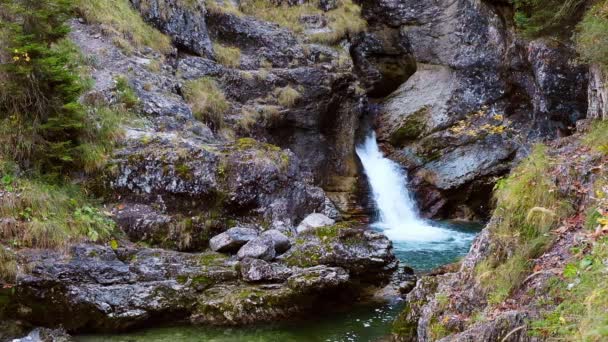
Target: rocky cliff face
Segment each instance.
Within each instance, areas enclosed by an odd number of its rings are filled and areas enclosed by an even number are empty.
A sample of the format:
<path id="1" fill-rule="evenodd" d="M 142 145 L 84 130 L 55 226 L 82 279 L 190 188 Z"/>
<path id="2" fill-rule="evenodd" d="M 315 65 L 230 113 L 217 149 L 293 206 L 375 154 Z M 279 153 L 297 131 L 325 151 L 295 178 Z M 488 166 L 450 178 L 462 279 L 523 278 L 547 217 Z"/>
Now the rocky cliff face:
<path id="1" fill-rule="evenodd" d="M 550 241 L 530 255 L 530 259 L 521 264 L 522 269 L 518 269 L 518 250 L 526 249 L 525 243 L 509 247 L 509 241 L 512 237 L 502 235 L 497 231 L 505 215 L 495 211 L 493 219 L 476 239 L 469 253 L 455 269 L 435 276 L 423 277 L 412 292 L 407 295 L 407 307 L 395 324 L 394 341 L 469 341 L 473 339 L 481 341 L 538 341 L 549 337 L 538 322 L 555 310 L 562 299 L 556 297 L 556 288 L 563 287 L 575 291 L 580 280 L 569 279 L 566 270 L 569 264 L 576 264 L 584 252 L 577 252 L 580 248 L 589 249 L 601 235 L 597 230 L 594 235 L 589 231 L 596 228 L 592 214 L 599 198 L 603 196 L 602 184 L 606 175 L 600 170 L 605 162 L 605 155 L 583 143 L 581 133 L 570 137 L 557 140 L 549 146 L 551 166 L 543 172 L 556 192 L 567 198 L 569 209 L 565 218 L 557 222 L 554 229 L 546 233 Z M 496 288 L 508 284 L 508 291 L 497 296 Z M 507 272 L 503 277 L 491 275 L 497 270 Z M 492 270 L 503 263 L 511 265 Z M 568 317 L 571 323 L 578 318 Z"/>
<path id="2" fill-rule="evenodd" d="M 167 55 L 149 48 L 127 50 L 116 43 L 115 31 L 83 20 L 72 20 L 70 38 L 90 61 L 88 69 L 95 84 L 82 100 L 91 105 L 127 106 L 135 117 L 125 128 L 125 136 L 102 174 L 89 180 L 104 199 L 124 236 L 107 245 L 79 244 L 62 251 L 20 249 L 14 253 L 20 269 L 10 289 L 0 291 L 4 315 L 31 324 L 51 327 L 62 326 L 70 332 L 124 330 L 160 320 L 187 321 L 197 324 L 239 325 L 284 319 L 305 313 L 325 303 L 350 300 L 362 294 L 364 288 L 385 284 L 397 266 L 390 241 L 383 235 L 365 230 L 356 222 L 333 223 L 353 212 L 357 187 L 357 166 L 354 154 L 355 133 L 367 102 L 352 69 L 352 61 L 343 47 L 318 44 L 283 27 L 240 12 L 231 2 L 162 0 L 132 0 L 131 4 L 144 20 L 171 38 L 174 48 Z M 324 217 L 325 224 L 313 224 L 303 233 L 294 228 L 311 213 Z M 211 101 L 221 107 L 220 119 L 203 116 Z M 315 17 L 322 23 L 315 29 L 330 34 L 324 14 L 330 6 Z M 192 85 L 209 87 L 192 99 Z"/>
<path id="3" fill-rule="evenodd" d="M 586 93 L 587 75 L 585 66 L 576 64 L 575 53 L 570 47 L 546 40 L 524 41 L 516 36 L 512 20 L 513 14 L 509 4 L 474 0 L 429 2 L 409 1 L 371 1 L 363 3 L 364 15 L 372 25 L 372 32 L 392 41 L 391 45 L 401 47 L 400 58 L 415 61 L 415 73 L 388 97 L 383 100 L 377 122 L 379 135 L 391 157 L 408 169 L 422 209 L 428 216 L 469 218 L 487 216 L 490 191 L 496 177 L 504 175 L 524 152 L 531 141 L 567 134 L 578 119 L 585 117 L 587 109 Z M 389 30 L 393 35 L 381 34 Z"/>

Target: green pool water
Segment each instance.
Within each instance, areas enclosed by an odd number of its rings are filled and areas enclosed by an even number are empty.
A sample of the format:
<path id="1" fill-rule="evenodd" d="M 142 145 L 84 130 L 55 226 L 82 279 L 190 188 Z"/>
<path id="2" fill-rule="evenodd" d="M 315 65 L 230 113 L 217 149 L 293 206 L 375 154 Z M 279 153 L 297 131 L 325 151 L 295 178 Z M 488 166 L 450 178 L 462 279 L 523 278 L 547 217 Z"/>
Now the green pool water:
<path id="1" fill-rule="evenodd" d="M 162 342 L 177 341 L 192 342 L 196 341 L 217 342 L 247 341 L 258 342 L 352 342 L 382 341 L 390 332 L 392 322 L 403 307 L 403 303 L 398 297 L 383 302 L 354 306 L 345 311 L 330 313 L 312 313 L 306 320 L 242 328 L 232 328 L 177 326 L 156 327 L 124 334 L 108 335 L 76 336 L 76 340 L 83 342 L 99 342 L 103 341 L 114 342 Z M 479 224 L 471 224 L 448 222 L 434 223 L 454 233 L 453 238 L 436 242 L 394 242 L 395 253 L 401 261 L 419 271 L 425 271 L 454 261 L 466 253 L 474 237 L 481 227 Z"/>

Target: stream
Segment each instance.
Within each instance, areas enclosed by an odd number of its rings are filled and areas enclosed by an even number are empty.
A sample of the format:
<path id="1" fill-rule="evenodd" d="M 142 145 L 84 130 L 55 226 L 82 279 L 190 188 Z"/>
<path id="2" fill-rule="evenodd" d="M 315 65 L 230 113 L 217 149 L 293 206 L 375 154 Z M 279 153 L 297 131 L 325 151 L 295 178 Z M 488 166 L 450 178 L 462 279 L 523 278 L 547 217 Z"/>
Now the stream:
<path id="1" fill-rule="evenodd" d="M 416 205 L 407 188 L 407 176 L 397 164 L 383 156 L 377 145 L 375 135 L 371 134 L 357 150 L 369 182 L 377 212 L 372 228 L 383 232 L 393 241 L 395 254 L 402 264 L 411 266 L 418 273 L 428 271 L 439 266 L 453 262 L 467 253 L 471 243 L 481 228 L 481 224 L 447 221 L 433 222 L 420 219 L 417 213 Z M 392 298 L 380 303 L 354 305 L 347 310 L 330 313 L 320 313 L 305 320 L 239 328 L 176 326 L 150 328 L 125 334 L 105 335 L 77 336 L 75 340 L 85 342 L 143 342 L 196 341 L 219 342 L 248 341 L 257 342 L 330 342 L 354 341 L 358 342 L 377 341 L 390 334 L 392 322 L 402 310 L 404 303 L 400 298 Z"/>

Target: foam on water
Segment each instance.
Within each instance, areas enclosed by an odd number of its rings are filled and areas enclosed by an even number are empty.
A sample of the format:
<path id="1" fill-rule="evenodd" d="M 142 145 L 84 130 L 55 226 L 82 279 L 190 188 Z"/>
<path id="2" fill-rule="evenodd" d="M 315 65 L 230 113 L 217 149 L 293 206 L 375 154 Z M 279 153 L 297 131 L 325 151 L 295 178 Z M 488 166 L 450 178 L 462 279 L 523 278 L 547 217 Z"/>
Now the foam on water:
<path id="1" fill-rule="evenodd" d="M 383 231 L 392 240 L 409 249 L 440 250 L 453 248 L 457 245 L 467 246 L 474 237 L 474 234 L 465 233 L 434 225 L 422 219 L 418 216 L 415 203 L 407 187 L 407 176 L 398 164 L 383 156 L 377 144 L 375 133 L 371 133 L 363 144 L 357 147 L 356 151 L 362 163 L 371 188 L 374 201 L 379 214 L 378 219 L 372 226 Z"/>

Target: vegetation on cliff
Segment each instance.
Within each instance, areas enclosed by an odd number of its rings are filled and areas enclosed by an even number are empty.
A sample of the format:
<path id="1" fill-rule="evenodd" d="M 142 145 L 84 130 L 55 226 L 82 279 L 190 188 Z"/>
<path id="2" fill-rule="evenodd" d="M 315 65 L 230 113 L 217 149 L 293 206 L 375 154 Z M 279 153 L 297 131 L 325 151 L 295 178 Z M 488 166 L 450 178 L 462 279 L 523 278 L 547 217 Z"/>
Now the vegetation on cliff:
<path id="1" fill-rule="evenodd" d="M 543 145 L 537 145 L 527 159 L 514 169 L 509 177 L 498 182 L 495 189 L 496 207 L 493 218 L 493 222 L 489 227 L 492 237 L 491 256 L 477 266 L 477 277 L 483 286 L 487 290 L 489 302 L 495 304 L 501 303 L 508 297 L 512 290 L 518 286 L 529 273 L 530 269 L 529 260 L 541 255 L 551 241 L 552 237 L 549 232 L 562 219 L 567 216 L 571 209 L 567 197 L 559 191 L 550 171 L 552 160 L 547 154 L 547 148 Z"/>
<path id="2" fill-rule="evenodd" d="M 84 173 L 92 174 L 103 167 L 115 143 L 123 135 L 120 127 L 123 115 L 115 109 L 85 106 L 79 100 L 91 83 L 85 76 L 86 60 L 66 37 L 69 30 L 66 24 L 74 9 L 72 0 L 19 1 L 0 1 L 0 44 L 3 48 L 0 54 L 0 168 L 0 243 L 11 248 L 30 247 L 61 247 L 72 241 L 84 239 L 95 241 L 110 237 L 115 225 L 89 198 L 81 186 L 72 184 L 71 176 Z M 3 267 L 1 278 L 10 278 L 12 267 Z M 2 260 L 11 253 L 4 250 Z"/>

